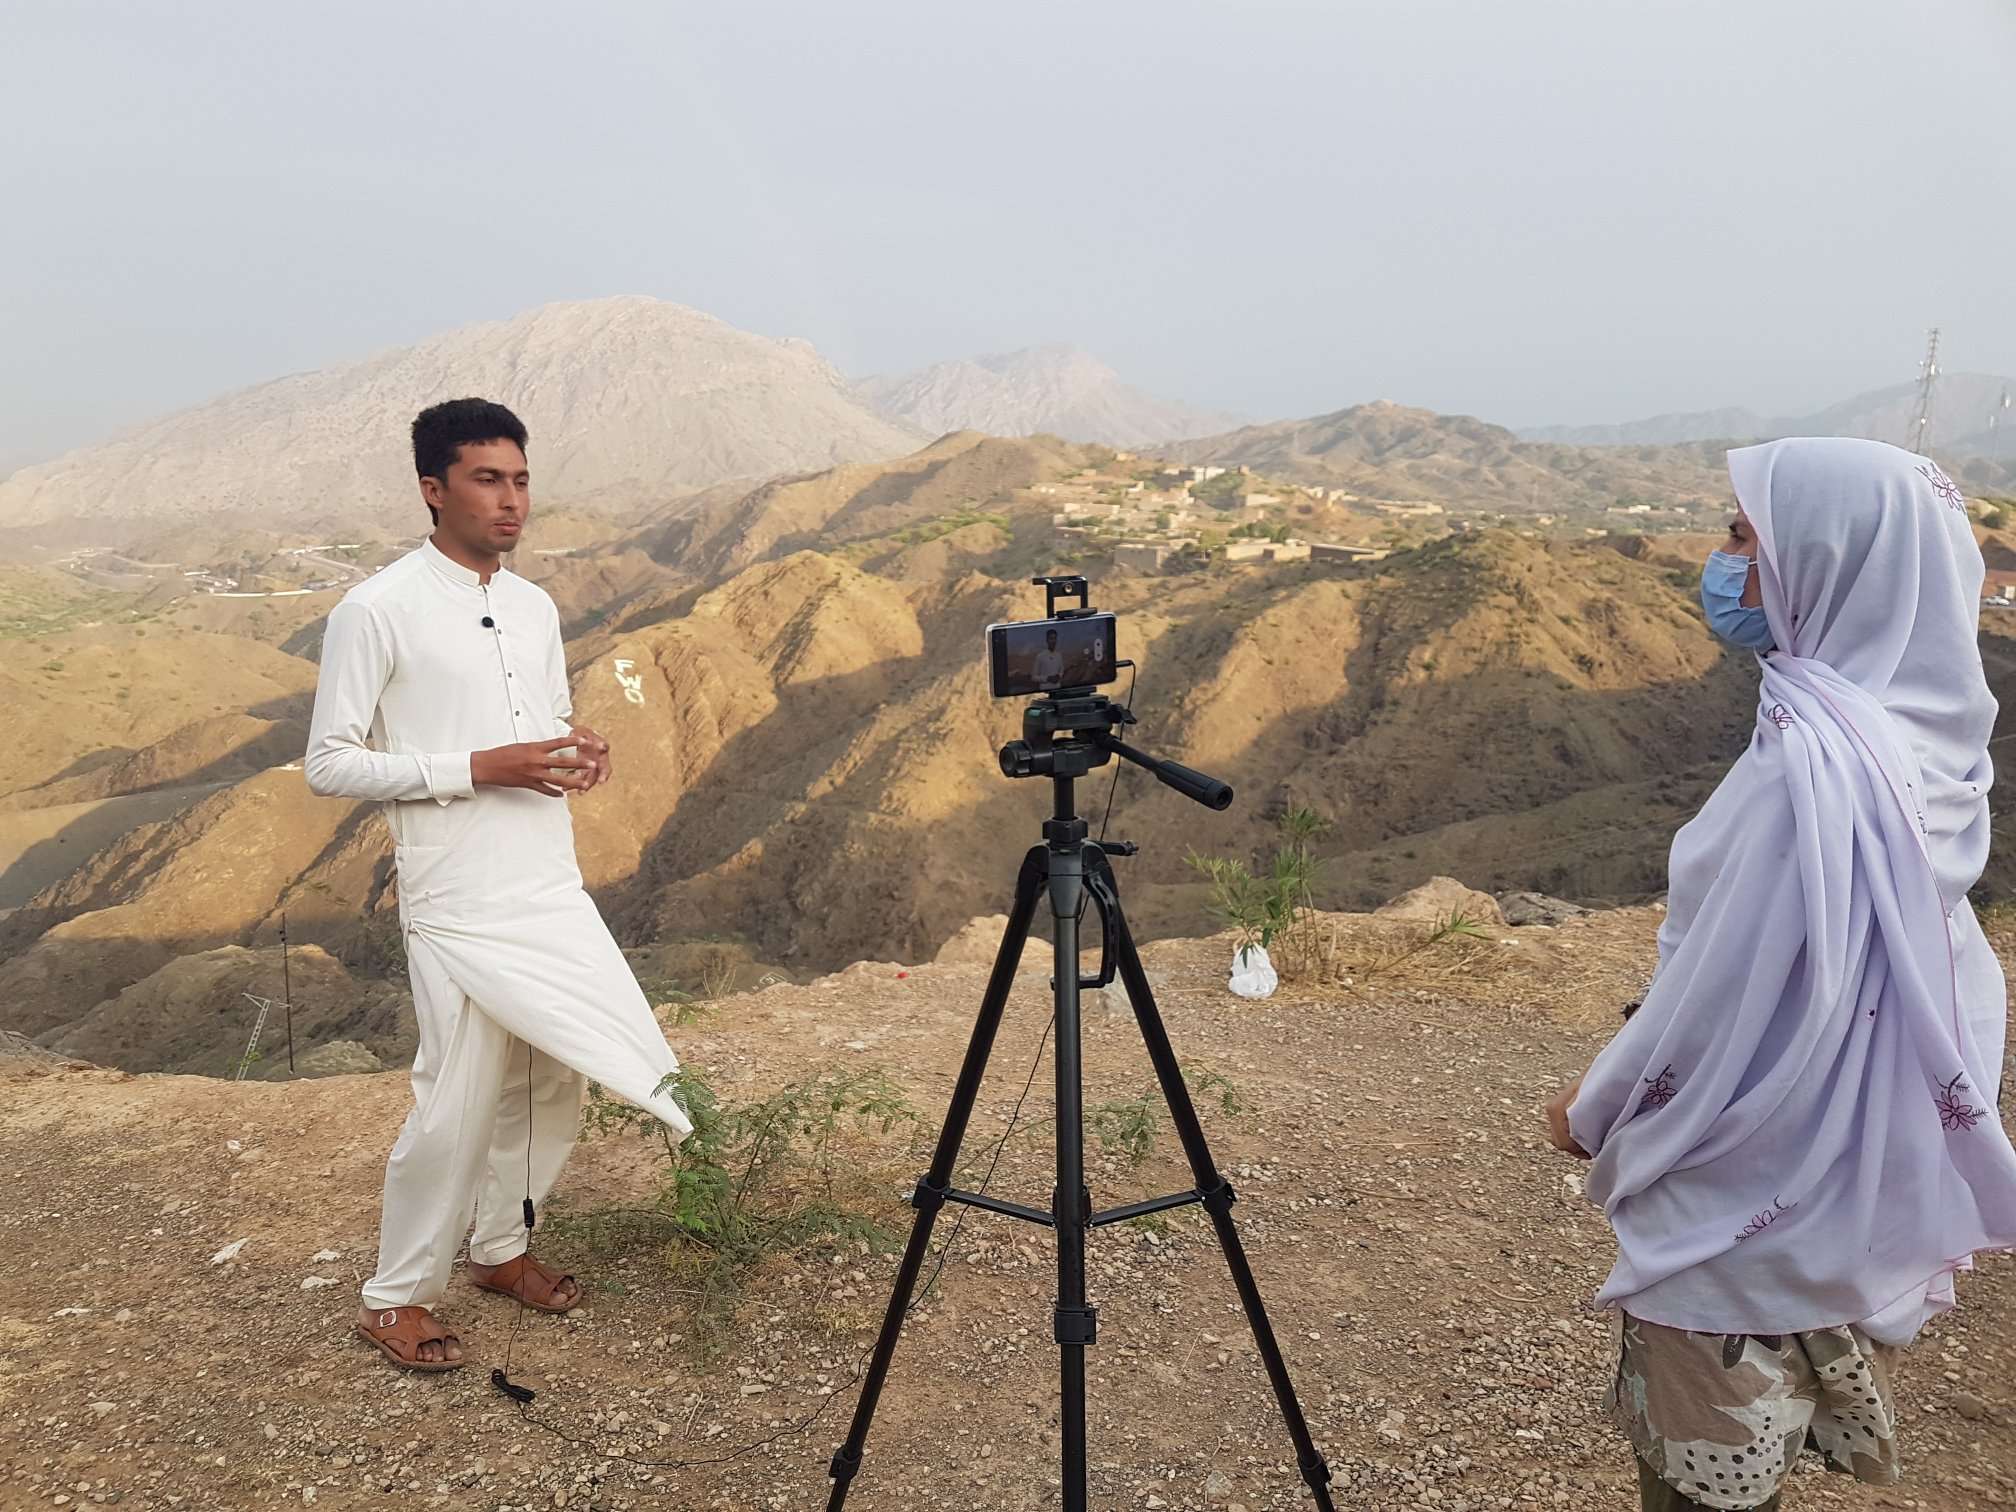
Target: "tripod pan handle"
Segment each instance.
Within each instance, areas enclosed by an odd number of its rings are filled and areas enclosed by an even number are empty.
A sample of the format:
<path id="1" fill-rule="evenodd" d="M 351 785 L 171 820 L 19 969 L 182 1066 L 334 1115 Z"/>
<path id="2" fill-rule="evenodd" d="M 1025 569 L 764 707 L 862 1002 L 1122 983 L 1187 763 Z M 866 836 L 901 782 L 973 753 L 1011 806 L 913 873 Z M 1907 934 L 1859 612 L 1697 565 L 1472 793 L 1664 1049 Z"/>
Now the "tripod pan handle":
<path id="1" fill-rule="evenodd" d="M 1194 801 L 1214 810 L 1223 810 L 1231 804 L 1234 794 L 1230 785 L 1186 766 L 1153 757 L 1108 734 L 1098 738 L 1100 746 L 1150 771 L 1163 783 Z"/>
<path id="2" fill-rule="evenodd" d="M 1189 798 L 1211 809 L 1222 811 L 1233 802 L 1234 792 L 1230 784 L 1177 763 L 1162 760 L 1153 768 L 1159 780 Z"/>

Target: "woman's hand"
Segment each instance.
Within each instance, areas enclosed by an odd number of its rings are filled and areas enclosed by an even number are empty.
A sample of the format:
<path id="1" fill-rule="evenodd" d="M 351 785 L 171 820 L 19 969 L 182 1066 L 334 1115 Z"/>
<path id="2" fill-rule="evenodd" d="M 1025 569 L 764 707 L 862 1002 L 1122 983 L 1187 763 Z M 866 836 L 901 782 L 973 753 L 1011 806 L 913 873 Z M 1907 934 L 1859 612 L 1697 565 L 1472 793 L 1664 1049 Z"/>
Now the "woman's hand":
<path id="1" fill-rule="evenodd" d="M 1581 1159 L 1591 1159 L 1590 1155 L 1575 1142 L 1569 1130 L 1568 1110 L 1582 1087 L 1583 1075 L 1578 1075 L 1576 1079 L 1546 1104 L 1544 1109 L 1549 1142 L 1558 1150 Z"/>

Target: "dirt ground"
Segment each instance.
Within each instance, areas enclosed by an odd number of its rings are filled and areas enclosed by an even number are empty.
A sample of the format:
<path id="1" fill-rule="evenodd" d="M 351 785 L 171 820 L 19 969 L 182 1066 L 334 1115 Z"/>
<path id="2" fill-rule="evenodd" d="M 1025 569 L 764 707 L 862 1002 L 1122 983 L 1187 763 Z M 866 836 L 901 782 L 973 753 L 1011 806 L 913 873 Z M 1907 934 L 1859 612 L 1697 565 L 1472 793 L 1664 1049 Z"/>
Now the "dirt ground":
<path id="1" fill-rule="evenodd" d="M 528 1318 L 514 1346 L 513 1376 L 542 1390 L 528 1423 L 487 1381 L 511 1340 L 515 1309 L 457 1277 L 445 1309 L 475 1367 L 447 1377 L 396 1374 L 349 1331 L 357 1284 L 372 1265 L 381 1166 L 408 1100 L 403 1074 L 260 1085 L 9 1062 L 0 1064 L 0 1236 L 0 1506 L 150 1508 L 763 1509 L 825 1506 L 827 1460 L 847 1433 L 852 1379 L 886 1299 L 895 1257 L 833 1252 L 775 1264 L 754 1279 L 725 1352 L 696 1361 L 687 1302 L 651 1252 L 564 1253 L 592 1287 L 577 1316 Z M 1608 1231 L 1579 1194 L 1579 1168 L 1543 1145 L 1537 1104 L 1587 1060 L 1649 968 L 1657 914 L 1633 909 L 1490 943 L 1508 968 L 1453 973 L 1402 967 L 1248 1005 L 1223 990 L 1229 940 L 1165 941 L 1146 952 L 1172 1036 L 1186 1063 L 1229 1079 L 1250 1111 L 1203 1110 L 1214 1154 L 1241 1194 L 1235 1211 L 1341 1509 L 1631 1508 L 1630 1457 L 1599 1412 L 1611 1356 L 1607 1324 L 1584 1309 L 1609 1263 Z M 1090 1357 L 1092 1506 L 1102 1509 L 1277 1509 L 1310 1505 L 1220 1256 L 1201 1214 L 1186 1208 L 1155 1229 L 1132 1225 L 1095 1232 L 1089 1269 L 1101 1332 Z M 1052 1251 L 1042 1230 L 972 1212 L 936 1296 L 911 1316 L 848 1507 L 870 1512 L 1057 1506 Z M 889 1206 L 925 1164 L 986 976 L 982 966 L 873 967 L 733 998 L 671 1037 L 730 1099 L 836 1063 L 886 1067 L 926 1116 L 920 1144 L 887 1148 Z M 1967 1285 L 1962 1310 L 1932 1327 L 1902 1370 L 1904 1485 L 1876 1491 L 1807 1469 L 1788 1488 L 1788 1508 L 1960 1508 L 2016 1505 L 2016 1271 L 1997 1259 Z M 1027 1076 L 1049 1013 L 1043 973 L 1024 969 L 968 1141 L 961 1180 L 975 1184 Z M 1098 1000 L 1086 1010 L 1087 1102 L 1136 1094 L 1149 1074 L 1130 1015 Z M 651 1175 L 638 1143 L 584 1142 L 553 1206 L 576 1214 L 636 1197 Z M 1089 1176 L 1100 1208 L 1190 1184 L 1166 1125 L 1143 1166 L 1101 1153 Z M 1052 1178 L 1047 1130 L 1009 1141 L 991 1190 L 1045 1207 Z M 621 1461 L 709 1459 L 798 1423 L 825 1404 L 823 1417 L 727 1464 L 680 1469 Z M 1046 1063 L 1023 1118 L 1049 1113 Z"/>

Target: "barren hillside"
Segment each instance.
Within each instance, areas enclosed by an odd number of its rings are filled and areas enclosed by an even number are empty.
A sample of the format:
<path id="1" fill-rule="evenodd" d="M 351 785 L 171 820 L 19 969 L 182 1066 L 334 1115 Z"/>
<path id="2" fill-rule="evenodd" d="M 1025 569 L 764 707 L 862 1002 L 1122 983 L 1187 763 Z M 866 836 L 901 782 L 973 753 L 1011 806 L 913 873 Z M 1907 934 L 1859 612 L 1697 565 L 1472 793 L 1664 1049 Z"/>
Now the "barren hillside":
<path id="1" fill-rule="evenodd" d="M 932 445 L 889 464 L 843 467 L 805 476 L 775 479 L 748 493 L 718 492 L 697 507 L 680 507 L 665 524 L 647 526 L 638 542 L 684 580 L 710 584 L 764 559 L 803 549 L 833 550 L 849 543 L 891 536 L 904 529 L 1013 504 L 1018 492 L 1056 479 L 1084 465 L 1088 452 L 1044 439 L 1006 439 L 966 432 L 943 436 Z"/>
<path id="2" fill-rule="evenodd" d="M 1381 896 L 1426 874 L 1401 843 L 1463 822 L 1586 798 L 1574 829 L 1558 830 L 1547 861 L 1571 892 L 1643 893 L 1658 890 L 1671 815 L 1602 792 L 1686 774 L 1740 750 L 1751 692 L 1742 666 L 1717 650 L 1660 569 L 1600 549 L 1562 552 L 1507 536 L 1448 544 L 1358 579 L 1292 571 L 1246 582 L 1109 577 L 1099 602 L 1123 613 L 1122 651 L 1140 662 L 1141 743 L 1234 780 L 1243 799 L 1204 842 L 1185 803 L 1134 772 L 1123 775 L 1116 831 L 1149 846 L 1136 908 L 1151 930 L 1192 925 L 1195 885 L 1182 857 L 1192 843 L 1244 854 L 1266 845 L 1273 816 L 1292 803 L 1314 807 L 1336 824 L 1328 848 L 1340 857 L 1385 843 L 1384 864 L 1357 873 L 1345 902 Z M 639 938 L 695 918 L 731 919 L 773 958 L 825 966 L 882 948 L 924 952 L 1007 885 L 1010 855 L 1034 837 L 1042 794 L 999 778 L 990 756 L 1016 729 L 1017 708 L 988 700 L 975 672 L 982 626 L 1026 611 L 1026 597 L 977 573 L 914 600 L 921 651 L 903 656 L 895 628 L 872 633 L 884 656 L 795 686 L 766 673 L 775 702 L 746 704 L 712 764 L 657 796 L 671 808 L 635 884 L 615 894 L 619 916 Z M 610 704 L 610 734 L 649 727 L 655 707 L 680 703 L 658 660 L 634 649 L 660 633 L 691 637 L 674 623 L 639 631 L 623 653 L 647 673 L 644 707 Z M 1572 853 L 1578 838 L 1625 832 L 1637 854 L 1620 867 L 1613 842 L 1599 888 L 1585 887 Z M 720 639 L 756 660 L 757 649 L 729 630 Z"/>
<path id="3" fill-rule="evenodd" d="M 1041 612 L 1027 574 L 1071 564 L 1092 571 L 1099 604 L 1120 613 L 1142 746 L 1226 776 L 1240 801 L 1205 826 L 1183 800 L 1124 768 L 1110 833 L 1143 843 L 1130 903 L 1148 935 L 1192 932 L 1207 916 L 1189 851 L 1266 860 L 1277 815 L 1304 806 L 1325 818 L 1323 899 L 1363 907 L 1438 872 L 1598 901 L 1646 898 L 1663 889 L 1666 843 L 1740 748 L 1751 721 L 1755 671 L 1705 634 L 1692 589 L 1704 538 L 1665 536 L 1552 541 L 1509 532 L 1459 534 L 1375 563 L 1215 564 L 1152 574 L 1116 570 L 1098 538 L 1060 539 L 1051 502 L 1111 457 L 1098 449 L 962 434 L 886 465 L 854 465 L 699 497 L 630 535 L 532 549 L 521 566 L 562 603 L 578 714 L 616 743 L 616 784 L 573 804 L 583 871 L 626 945 L 640 951 L 716 939 L 800 979 L 864 957 L 927 956 L 971 915 L 1003 905 L 1016 854 L 1034 839 L 1045 795 L 998 775 L 995 749 L 1018 732 L 1019 707 L 984 695 L 983 626 Z M 293 600 L 232 601 L 184 591 L 144 619 L 115 618 L 27 638 L 9 666 L 45 748 L 0 817 L 0 1028 L 59 1044 L 82 1026 L 124 1018 L 149 1027 L 139 1040 L 113 1035 L 106 1057 L 147 1069 L 220 1065 L 247 1028 L 237 988 L 210 1033 L 189 1034 L 197 1001 L 165 967 L 227 949 L 271 952 L 284 914 L 297 944 L 326 950 L 355 983 L 316 1041 L 385 1044 L 366 1009 L 401 977 L 389 842 L 365 808 L 309 797 L 296 770 L 327 592 Z M 2016 655 L 1991 612 L 1983 642 L 1995 686 L 2016 687 Z M 163 570 L 150 559 L 92 557 L 117 576 Z M 1081 790 L 1085 809 L 1103 815 L 1110 770 Z M 249 602 L 299 606 L 269 617 L 211 607 Z M 1998 855 L 1983 892 L 1996 897 L 2012 873 Z M 91 686 L 135 689 L 106 708 Z M 2011 549 L 1984 527 L 1991 561 Z"/>
<path id="4" fill-rule="evenodd" d="M 1500 535 L 1452 540 L 1355 574 L 1308 567 L 1253 576 L 1103 577 L 1099 602 L 1123 613 L 1122 650 L 1138 662 L 1142 744 L 1233 780 L 1243 801 L 1204 831 L 1183 801 L 1135 773 L 1124 774 L 1114 833 L 1143 842 L 1133 909 L 1150 934 L 1196 928 L 1203 903 L 1186 852 L 1264 853 L 1275 814 L 1301 804 L 1329 818 L 1333 901 L 1370 902 L 1455 862 L 1496 886 L 1546 884 L 1581 897 L 1646 895 L 1661 888 L 1665 838 L 1705 775 L 1741 745 L 1751 691 L 1744 667 L 1715 648 L 1665 567 L 1601 547 L 1569 548 Z M 572 646 L 577 709 L 620 753 L 617 785 L 574 803 L 582 866 L 627 945 L 721 933 L 800 974 L 871 956 L 928 954 L 967 918 L 1004 899 L 1015 853 L 1035 839 L 1043 794 L 999 775 L 993 751 L 1016 732 L 1017 708 L 986 697 L 979 661 L 983 625 L 1033 612 L 1028 593 L 1009 585 L 1032 546 L 1025 507 L 933 535 L 930 487 L 952 469 L 1025 486 L 1051 464 L 1027 443 L 974 442 L 923 462 L 922 501 L 827 477 L 783 495 L 787 520 L 805 507 L 837 543 L 826 552 L 791 548 L 801 535 L 773 520 L 736 548 L 755 560 L 708 591 L 638 599 Z M 363 807 L 314 799 L 284 766 L 216 789 L 197 785 L 232 775 L 217 751 L 278 753 L 296 724 L 221 734 L 212 726 L 54 788 L 49 801 L 161 783 L 189 783 L 194 806 L 118 839 L 0 922 L 0 1025 L 55 1042 L 181 955 L 273 944 L 279 918 L 370 980 L 398 968 L 389 842 Z M 1532 813 L 1548 842 L 1500 821 Z M 1103 802 L 1105 773 L 1085 801 Z"/>
<path id="5" fill-rule="evenodd" d="M 0 793 L 19 794 L 48 785 L 47 802 L 69 802 L 110 791 L 102 777 L 95 791 L 72 780 L 116 763 L 144 760 L 150 771 L 129 774 L 147 782 L 197 776 L 212 761 L 225 760 L 276 721 L 304 719 L 314 689 L 315 665 L 240 636 L 131 623 L 108 624 L 1 642 L 0 697 L 14 724 L 15 756 L 0 777 Z"/>

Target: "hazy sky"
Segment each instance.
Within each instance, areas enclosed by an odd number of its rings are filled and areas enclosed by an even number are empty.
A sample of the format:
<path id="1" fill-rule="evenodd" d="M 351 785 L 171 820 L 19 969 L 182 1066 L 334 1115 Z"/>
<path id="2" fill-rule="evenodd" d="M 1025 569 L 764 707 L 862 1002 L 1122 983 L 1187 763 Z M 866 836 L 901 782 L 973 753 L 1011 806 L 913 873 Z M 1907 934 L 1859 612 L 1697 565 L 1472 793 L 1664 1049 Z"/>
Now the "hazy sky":
<path id="1" fill-rule="evenodd" d="M 7 0 L 0 41 L 0 469 L 229 389 L 559 299 L 638 292 L 679 300 L 769 335 L 805 337 L 852 374 L 1057 340 L 1088 347 L 1149 391 L 1265 418 L 1309 414 L 1383 396 L 1515 424 L 1608 420 L 1729 403 L 1795 411 L 1913 375 L 1927 325 L 1943 325 L 1948 367 L 2016 373 L 2016 5 L 2009 0 L 1385 0 L 931 3 L 426 3 Z"/>

